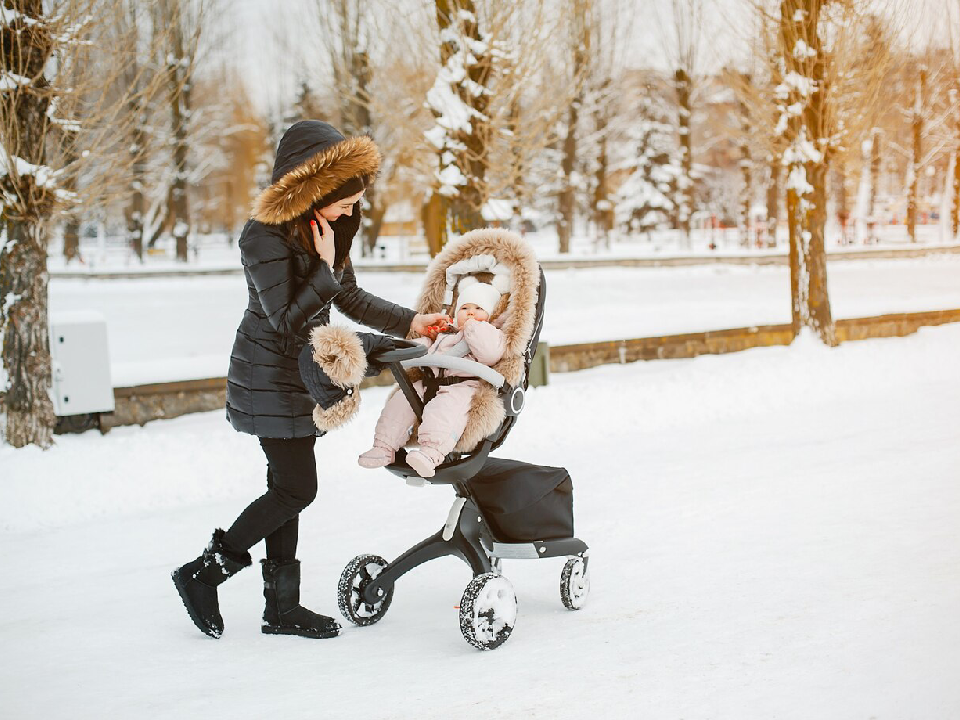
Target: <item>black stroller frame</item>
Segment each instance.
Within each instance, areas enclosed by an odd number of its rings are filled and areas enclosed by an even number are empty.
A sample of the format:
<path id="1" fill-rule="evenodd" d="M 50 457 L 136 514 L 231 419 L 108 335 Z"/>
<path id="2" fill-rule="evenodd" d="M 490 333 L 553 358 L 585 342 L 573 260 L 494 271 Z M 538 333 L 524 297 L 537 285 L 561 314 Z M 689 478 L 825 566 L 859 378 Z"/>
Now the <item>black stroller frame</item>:
<path id="1" fill-rule="evenodd" d="M 385 469 L 415 485 L 440 484 L 453 486 L 456 496 L 444 527 L 388 563 L 376 555 L 359 555 L 343 570 L 338 589 L 340 610 L 349 621 L 361 626 L 374 624 L 381 619 L 389 607 L 397 579 L 425 562 L 446 556 L 458 557 L 471 567 L 474 577 L 464 592 L 460 607 L 460 629 L 467 642 L 481 650 L 493 649 L 504 643 L 512 631 L 516 616 L 516 599 L 511 586 L 500 573 L 502 560 L 568 557 L 560 578 L 561 601 L 569 610 L 581 609 L 589 591 L 589 546 L 575 537 L 518 542 L 503 542 L 496 535 L 481 505 L 477 501 L 468 482 L 484 467 L 490 453 L 501 445 L 523 409 L 530 365 L 539 340 L 546 289 L 543 273 L 540 269 L 535 328 L 527 345 L 522 383 L 515 388 L 503 382 L 497 391 L 507 413 L 499 428 L 468 453 L 451 453 L 437 468 L 434 477 L 423 479 L 405 462 L 405 450 L 398 450 L 395 461 Z M 426 358 L 426 347 L 404 341 L 395 341 L 396 349 L 381 353 L 374 360 L 389 368 L 418 418 L 422 418 L 424 404 L 405 373 L 406 367 L 424 367 L 429 378 L 431 360 Z M 490 369 L 476 363 L 478 374 Z"/>

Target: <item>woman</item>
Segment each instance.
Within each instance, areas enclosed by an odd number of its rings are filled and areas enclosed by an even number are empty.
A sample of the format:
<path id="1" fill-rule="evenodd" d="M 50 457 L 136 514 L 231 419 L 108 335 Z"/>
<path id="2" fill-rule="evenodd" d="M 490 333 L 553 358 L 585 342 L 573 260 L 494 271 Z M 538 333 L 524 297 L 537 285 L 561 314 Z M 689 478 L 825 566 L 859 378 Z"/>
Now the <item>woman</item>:
<path id="1" fill-rule="evenodd" d="M 244 228 L 239 241 L 250 301 L 239 327 L 230 360 L 227 389 L 227 417 L 236 430 L 257 436 L 267 460 L 267 491 L 244 510 L 227 531 L 217 529 L 201 556 L 173 571 L 173 579 L 191 619 L 201 631 L 215 638 L 223 633 L 223 621 L 219 611 L 217 587 L 252 562 L 248 549 L 264 538 L 267 558 L 262 561 L 265 604 L 262 632 L 324 638 L 337 636 L 340 626 L 334 619 L 313 612 L 299 605 L 300 565 L 296 558 L 299 513 L 312 502 L 318 489 L 314 443 L 319 432 L 313 422 L 314 403 L 304 386 L 298 370 L 298 356 L 314 327 L 328 324 L 331 303 L 354 321 L 401 338 L 411 330 L 423 334 L 427 327 L 447 317 L 439 313 L 424 315 L 380 299 L 359 288 L 349 258 L 351 243 L 360 225 L 360 199 L 379 169 L 380 155 L 374 143 L 367 137 L 346 138 L 329 124 L 317 121 L 301 121 L 289 128 L 279 143 L 271 184 L 255 201 L 253 216 Z"/>

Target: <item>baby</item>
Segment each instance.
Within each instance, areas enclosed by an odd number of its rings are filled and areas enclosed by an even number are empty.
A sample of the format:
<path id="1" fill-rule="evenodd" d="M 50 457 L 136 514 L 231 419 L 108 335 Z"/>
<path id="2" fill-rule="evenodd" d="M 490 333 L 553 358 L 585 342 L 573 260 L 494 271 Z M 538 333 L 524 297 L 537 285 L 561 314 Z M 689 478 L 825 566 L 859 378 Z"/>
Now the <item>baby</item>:
<path id="1" fill-rule="evenodd" d="M 500 299 L 500 292 L 490 284 L 478 282 L 471 276 L 461 279 L 458 301 L 454 315 L 456 325 L 438 333 L 435 340 L 423 336 L 414 340 L 428 347 L 428 354 L 440 353 L 463 357 L 490 366 L 499 361 L 506 349 L 503 332 L 488 322 Z M 455 446 L 464 431 L 472 398 L 479 386 L 479 380 L 473 379 L 440 386 L 436 396 L 426 404 L 417 438 L 420 447 L 406 455 L 407 462 L 422 478 L 433 477 L 436 467 Z M 416 416 L 403 394 L 396 391 L 387 402 L 376 425 L 373 447 L 359 456 L 358 462 L 364 468 L 378 468 L 393 463 L 396 451 L 409 439 Z M 471 377 L 469 373 L 436 369 L 440 377 L 462 376 Z M 424 390 L 422 380 L 414 383 L 415 390 L 423 398 Z"/>

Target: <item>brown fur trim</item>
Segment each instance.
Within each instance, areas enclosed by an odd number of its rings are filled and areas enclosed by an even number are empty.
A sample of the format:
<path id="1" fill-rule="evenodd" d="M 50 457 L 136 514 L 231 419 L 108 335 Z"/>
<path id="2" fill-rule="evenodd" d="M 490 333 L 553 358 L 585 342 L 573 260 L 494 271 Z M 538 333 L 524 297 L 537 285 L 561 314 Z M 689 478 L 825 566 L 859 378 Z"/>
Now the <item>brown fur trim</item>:
<path id="1" fill-rule="evenodd" d="M 313 350 L 313 359 L 333 382 L 341 387 L 358 386 L 364 377 L 367 367 L 367 361 L 361 341 L 354 332 L 343 326 L 330 325 L 317 327 L 311 333 L 310 340 Z"/>
<path id="2" fill-rule="evenodd" d="M 328 431 L 338 428 L 353 418 L 359 409 L 360 403 L 360 392 L 356 388 L 352 394 L 325 410 L 319 405 L 314 406 L 313 419 L 317 428 L 324 431 Z"/>
<path id="3" fill-rule="evenodd" d="M 372 140 L 364 135 L 346 139 L 323 150 L 302 164 L 290 171 L 260 193 L 253 204 L 252 218 L 268 225 L 277 225 L 303 215 L 319 199 L 335 190 L 352 178 L 375 175 L 379 169 L 381 160 L 380 152 Z"/>
<path id="4" fill-rule="evenodd" d="M 498 397 L 497 391 L 490 385 L 486 383 L 481 383 L 473 397 L 466 426 L 463 434 L 455 447 L 455 451 L 464 452 L 472 450 L 485 437 L 496 430 L 504 419 L 506 413 L 503 404 Z"/>

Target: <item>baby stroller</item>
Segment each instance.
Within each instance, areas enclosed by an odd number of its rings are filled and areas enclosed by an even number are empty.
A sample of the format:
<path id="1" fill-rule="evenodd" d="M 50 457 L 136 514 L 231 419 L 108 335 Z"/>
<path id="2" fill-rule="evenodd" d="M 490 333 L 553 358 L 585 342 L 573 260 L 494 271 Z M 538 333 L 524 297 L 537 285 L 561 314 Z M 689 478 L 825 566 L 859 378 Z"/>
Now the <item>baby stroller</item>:
<path id="1" fill-rule="evenodd" d="M 572 485 L 566 470 L 489 457 L 505 440 L 523 408 L 529 370 L 540 336 L 546 288 L 543 274 L 529 246 L 514 233 L 492 229 L 474 231 L 449 244 L 431 264 L 417 308 L 424 313 L 452 310 L 458 279 L 467 275 L 509 281 L 510 293 L 504 293 L 491 321 L 500 325 L 507 339 L 507 353 L 493 368 L 461 358 L 427 354 L 423 345 L 394 340 L 395 348 L 374 353 L 370 359 L 390 369 L 419 419 L 424 403 L 413 388 L 411 374 L 421 377 L 428 393 L 440 382 L 432 368 L 441 367 L 465 370 L 485 381 L 474 397 L 466 430 L 456 447 L 436 469 L 436 475 L 425 480 L 406 464 L 404 449 L 386 469 L 414 485 L 450 485 L 456 497 L 442 528 L 389 563 L 379 555 L 359 555 L 345 567 L 338 585 L 338 603 L 343 616 L 360 627 L 381 621 L 390 606 L 396 581 L 413 568 L 436 558 L 453 554 L 468 564 L 475 575 L 462 594 L 459 617 L 464 640 L 482 651 L 497 648 L 511 635 L 517 616 L 517 601 L 511 584 L 501 573 L 501 560 L 567 557 L 560 579 L 561 602 L 571 610 L 581 609 L 589 592 L 588 545 L 573 536 Z"/>

